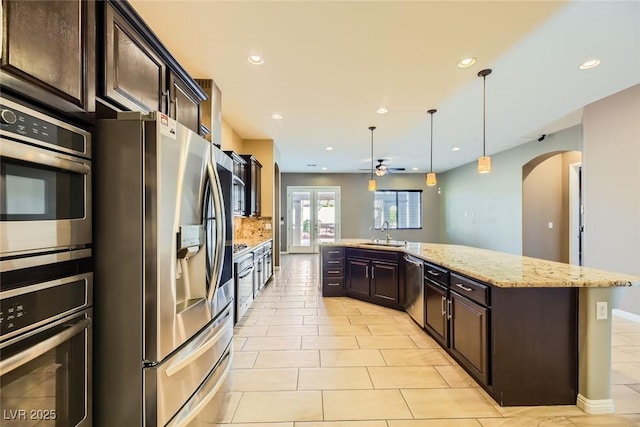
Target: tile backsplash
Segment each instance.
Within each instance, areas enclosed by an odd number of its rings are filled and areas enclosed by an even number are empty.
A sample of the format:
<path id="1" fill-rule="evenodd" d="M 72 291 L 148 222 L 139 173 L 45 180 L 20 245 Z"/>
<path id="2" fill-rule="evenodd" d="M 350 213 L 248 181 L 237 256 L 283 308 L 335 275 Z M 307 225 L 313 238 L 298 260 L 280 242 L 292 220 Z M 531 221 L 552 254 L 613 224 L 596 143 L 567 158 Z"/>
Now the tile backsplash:
<path id="1" fill-rule="evenodd" d="M 247 217 L 234 217 L 234 240 L 249 239 L 255 239 L 259 238 L 264 239 L 268 239 L 273 237 L 272 228 L 272 218 L 270 217 L 251 218 Z"/>

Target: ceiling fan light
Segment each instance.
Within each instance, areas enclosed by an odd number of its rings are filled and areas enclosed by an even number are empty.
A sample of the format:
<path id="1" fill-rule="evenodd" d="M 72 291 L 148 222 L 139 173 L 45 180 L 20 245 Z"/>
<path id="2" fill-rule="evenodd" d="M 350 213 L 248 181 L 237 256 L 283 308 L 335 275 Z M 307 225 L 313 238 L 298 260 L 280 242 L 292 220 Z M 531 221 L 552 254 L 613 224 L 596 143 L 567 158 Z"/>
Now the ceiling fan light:
<path id="1" fill-rule="evenodd" d="M 375 170 L 375 174 L 380 177 L 385 175 L 386 173 L 386 168 L 384 168 L 380 167 Z"/>
<path id="2" fill-rule="evenodd" d="M 373 179 L 372 179 L 368 181 L 368 191 L 376 191 L 377 186 L 376 185 L 376 181 Z"/>
<path id="3" fill-rule="evenodd" d="M 431 172 L 426 175 L 426 185 L 430 187 L 432 187 L 436 185 L 437 183 L 436 173 L 432 172 Z"/>
<path id="4" fill-rule="evenodd" d="M 489 173 L 491 170 L 491 158 L 488 156 L 483 156 L 478 158 L 478 173 Z"/>

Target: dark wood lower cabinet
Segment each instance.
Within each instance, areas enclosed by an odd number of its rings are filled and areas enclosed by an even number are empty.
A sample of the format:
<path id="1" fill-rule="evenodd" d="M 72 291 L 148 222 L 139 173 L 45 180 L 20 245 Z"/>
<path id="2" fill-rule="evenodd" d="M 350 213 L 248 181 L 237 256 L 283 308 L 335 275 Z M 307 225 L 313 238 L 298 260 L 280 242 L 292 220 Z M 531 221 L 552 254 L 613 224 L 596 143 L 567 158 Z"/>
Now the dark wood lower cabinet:
<path id="1" fill-rule="evenodd" d="M 448 334 L 447 301 L 447 289 L 431 282 L 427 279 L 424 280 L 425 309 L 426 323 L 425 328 L 430 332 L 432 336 L 438 343 L 444 347 L 448 347 Z"/>
<path id="2" fill-rule="evenodd" d="M 370 297 L 369 260 L 364 260 L 352 258 L 348 258 L 347 263 L 347 272 L 346 291 L 348 295 L 358 295 L 366 297 Z"/>
<path id="3" fill-rule="evenodd" d="M 385 300 L 391 303 L 397 304 L 399 299 L 399 268 L 397 263 L 391 263 L 376 261 L 371 261 L 371 297 L 373 298 Z"/>
<path id="4" fill-rule="evenodd" d="M 489 382 L 489 347 L 488 343 L 489 337 L 488 333 L 489 309 L 451 291 L 450 296 L 451 305 L 450 310 L 450 350 L 457 357 L 458 361 L 474 374 L 474 376 L 488 386 Z"/>

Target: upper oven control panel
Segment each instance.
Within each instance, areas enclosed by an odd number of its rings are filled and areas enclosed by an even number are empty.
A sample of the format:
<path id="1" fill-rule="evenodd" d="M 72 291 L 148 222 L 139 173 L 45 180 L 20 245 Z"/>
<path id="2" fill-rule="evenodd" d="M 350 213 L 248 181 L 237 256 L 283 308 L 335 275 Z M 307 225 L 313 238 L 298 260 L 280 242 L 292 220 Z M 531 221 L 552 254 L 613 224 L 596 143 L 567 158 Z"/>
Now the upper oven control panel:
<path id="1" fill-rule="evenodd" d="M 42 146 L 69 154 L 90 158 L 91 154 L 90 134 L 84 130 L 41 113 L 7 99 L 0 98 L 0 135 L 10 137 L 22 141 Z"/>

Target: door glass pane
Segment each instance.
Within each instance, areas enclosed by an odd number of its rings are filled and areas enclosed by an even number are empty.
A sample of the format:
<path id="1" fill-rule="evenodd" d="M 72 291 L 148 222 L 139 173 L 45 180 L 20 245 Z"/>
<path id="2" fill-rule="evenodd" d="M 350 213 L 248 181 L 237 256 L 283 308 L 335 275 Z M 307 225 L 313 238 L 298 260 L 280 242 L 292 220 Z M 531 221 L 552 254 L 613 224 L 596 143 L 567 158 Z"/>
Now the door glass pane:
<path id="1" fill-rule="evenodd" d="M 292 245 L 294 246 L 309 247 L 311 243 L 311 234 L 313 230 L 313 226 L 311 218 L 311 192 L 292 192 L 292 216 L 291 220 L 292 230 Z"/>
<path id="2" fill-rule="evenodd" d="M 332 191 L 317 191 L 317 207 L 318 229 L 318 243 L 336 242 L 336 193 Z"/>

